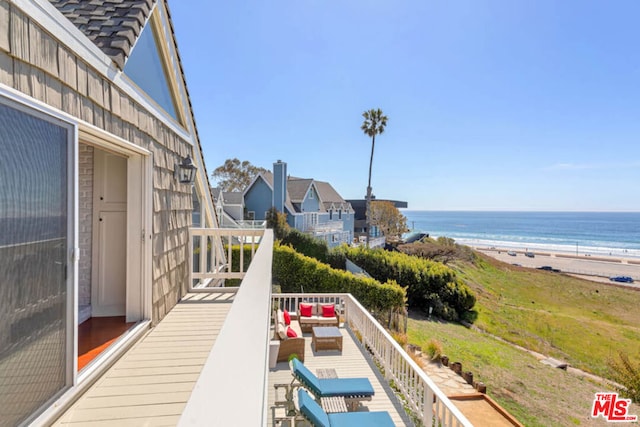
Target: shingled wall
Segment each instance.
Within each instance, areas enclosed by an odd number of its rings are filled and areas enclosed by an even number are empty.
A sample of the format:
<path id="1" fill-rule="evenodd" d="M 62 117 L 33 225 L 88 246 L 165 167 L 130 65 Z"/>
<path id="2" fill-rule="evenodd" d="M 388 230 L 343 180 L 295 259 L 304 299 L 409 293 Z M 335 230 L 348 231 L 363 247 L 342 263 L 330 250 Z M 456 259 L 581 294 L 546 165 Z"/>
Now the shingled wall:
<path id="1" fill-rule="evenodd" d="M 4 0 L 0 0 L 0 82 L 47 104 L 148 150 L 153 153 L 153 228 L 152 232 L 153 274 L 153 287 L 152 291 L 153 307 L 152 322 L 157 323 L 173 307 L 188 288 L 188 264 L 187 260 L 188 228 L 191 224 L 192 199 L 190 186 L 177 183 L 173 176 L 174 163 L 192 152 L 192 147 L 158 119 L 83 61 L 17 8 Z"/>

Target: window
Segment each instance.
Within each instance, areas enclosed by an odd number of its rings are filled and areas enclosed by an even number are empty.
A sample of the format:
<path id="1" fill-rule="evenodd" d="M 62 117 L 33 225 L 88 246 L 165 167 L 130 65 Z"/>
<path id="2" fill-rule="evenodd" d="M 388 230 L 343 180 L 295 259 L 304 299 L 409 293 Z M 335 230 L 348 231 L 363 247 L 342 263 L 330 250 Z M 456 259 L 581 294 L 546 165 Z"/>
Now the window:
<path id="1" fill-rule="evenodd" d="M 2 296 L 0 303 L 0 362 L 3 377 L 0 389 L 0 409 L 3 425 L 17 425 L 23 423 L 42 406 L 71 386 L 73 375 L 73 340 L 74 266 L 69 257 L 73 242 L 74 225 L 73 154 L 76 145 L 74 126 L 0 96 L 0 171 L 0 263 Z"/>
<path id="2" fill-rule="evenodd" d="M 339 209 L 338 212 L 338 219 L 342 219 L 342 209 Z"/>
<path id="3" fill-rule="evenodd" d="M 312 187 L 309 192 L 309 199 L 314 199 L 314 192 Z"/>
<path id="4" fill-rule="evenodd" d="M 332 220 L 333 216 L 333 209 L 330 209 L 329 212 L 329 220 Z"/>
<path id="5" fill-rule="evenodd" d="M 126 62 L 123 72 L 151 98 L 162 108 L 174 118 L 179 121 L 174 100 L 165 68 L 160 53 L 153 29 L 153 21 L 151 18 L 142 31 L 132 50 L 130 55 Z"/>
<path id="6" fill-rule="evenodd" d="M 201 220 L 201 207 L 200 198 L 195 185 L 192 188 L 192 226 L 197 228 L 202 227 Z"/>

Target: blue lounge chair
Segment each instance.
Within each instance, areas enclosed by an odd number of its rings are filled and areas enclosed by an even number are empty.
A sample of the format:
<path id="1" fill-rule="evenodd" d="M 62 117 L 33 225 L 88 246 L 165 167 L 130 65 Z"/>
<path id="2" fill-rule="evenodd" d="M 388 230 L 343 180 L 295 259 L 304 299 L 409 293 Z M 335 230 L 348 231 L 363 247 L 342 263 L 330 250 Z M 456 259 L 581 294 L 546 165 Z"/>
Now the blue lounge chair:
<path id="1" fill-rule="evenodd" d="M 368 378 L 342 378 L 320 379 L 311 372 L 303 363 L 296 359 L 292 359 L 290 366 L 294 377 L 317 398 L 338 396 L 348 398 L 361 397 L 370 399 L 374 394 L 374 390 Z"/>
<path id="2" fill-rule="evenodd" d="M 298 389 L 298 404 L 300 413 L 315 427 L 396 427 L 388 412 L 351 412 L 327 414 L 317 402 L 303 389 Z"/>

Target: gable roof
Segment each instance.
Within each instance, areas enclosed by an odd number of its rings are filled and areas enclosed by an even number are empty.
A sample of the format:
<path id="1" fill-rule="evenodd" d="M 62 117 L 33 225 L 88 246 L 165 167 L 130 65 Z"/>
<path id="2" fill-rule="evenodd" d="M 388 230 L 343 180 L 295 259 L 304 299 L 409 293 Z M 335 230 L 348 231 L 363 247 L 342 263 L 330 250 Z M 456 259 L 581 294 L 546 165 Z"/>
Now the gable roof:
<path id="1" fill-rule="evenodd" d="M 242 194 L 244 197 L 254 185 L 260 179 L 264 181 L 273 193 L 273 176 L 272 172 L 268 171 L 262 171 L 264 172 L 259 172 L 253 180 L 247 187 Z M 287 191 L 285 203 L 285 208 L 292 214 L 297 212 L 292 203 L 290 197 Z"/>
<path id="2" fill-rule="evenodd" d="M 234 192 L 222 192 L 223 196 L 224 203 L 228 205 L 242 205 L 243 203 L 243 193 L 241 192 L 236 191 Z"/>
<path id="3" fill-rule="evenodd" d="M 119 68 L 123 69 L 125 61 L 139 36 L 157 0 L 92 0 L 88 1 L 70 0 L 49 0 L 61 13 L 79 29 L 95 44 L 117 64 Z"/>
<path id="4" fill-rule="evenodd" d="M 322 181 L 315 181 L 315 185 L 318 191 L 319 197 L 322 202 L 324 206 L 325 210 L 334 209 L 347 209 L 351 212 L 353 210 L 349 202 L 342 198 L 338 192 L 334 189 L 330 183 Z"/>
<path id="5" fill-rule="evenodd" d="M 295 203 L 301 203 L 304 199 L 310 187 L 314 181 L 311 179 L 294 178 L 290 177 L 287 180 L 287 189 L 292 202 Z"/>
<path id="6" fill-rule="evenodd" d="M 291 213 L 300 213 L 303 200 L 311 186 L 315 187 L 320 203 L 319 208 L 321 212 L 326 212 L 330 209 L 342 209 L 354 212 L 351 204 L 344 199 L 340 195 L 328 182 L 314 180 L 314 179 L 301 178 L 289 176 L 287 180 L 287 192 L 285 204 L 285 208 Z M 258 173 L 258 174 L 242 194 L 246 195 L 253 186 L 257 180 L 262 179 L 273 192 L 273 172 L 267 171 Z M 224 193 L 225 200 L 228 193 Z"/>

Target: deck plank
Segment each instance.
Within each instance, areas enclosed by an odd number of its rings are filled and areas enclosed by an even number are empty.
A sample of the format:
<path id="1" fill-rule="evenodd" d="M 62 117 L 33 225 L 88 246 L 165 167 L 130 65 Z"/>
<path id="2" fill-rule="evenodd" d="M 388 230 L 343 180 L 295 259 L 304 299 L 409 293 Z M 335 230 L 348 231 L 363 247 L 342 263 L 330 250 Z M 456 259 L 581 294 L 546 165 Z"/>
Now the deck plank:
<path id="1" fill-rule="evenodd" d="M 184 299 L 185 303 L 180 303 L 153 329 L 108 370 L 54 425 L 59 426 L 93 426 L 97 427 L 109 425 L 128 426 L 148 425 L 153 426 L 163 426 L 176 425 L 211 350 L 233 301 L 232 295 L 189 294 Z"/>

